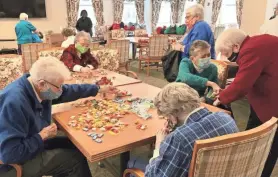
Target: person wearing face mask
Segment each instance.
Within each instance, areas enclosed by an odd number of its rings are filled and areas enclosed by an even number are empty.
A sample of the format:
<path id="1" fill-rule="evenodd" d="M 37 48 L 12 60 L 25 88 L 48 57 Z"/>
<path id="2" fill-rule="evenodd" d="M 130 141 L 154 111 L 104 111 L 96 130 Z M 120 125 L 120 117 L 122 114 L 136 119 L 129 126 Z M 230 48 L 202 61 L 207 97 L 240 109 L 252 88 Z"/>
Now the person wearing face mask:
<path id="1" fill-rule="evenodd" d="M 93 34 L 92 31 L 93 25 L 91 20 L 88 16 L 88 14 L 86 10 L 82 10 L 81 12 L 81 16 L 77 22 L 76 27 L 77 30 L 80 31 L 84 31 L 90 34 L 91 38 Z"/>
<path id="2" fill-rule="evenodd" d="M 220 34 L 216 42 L 216 49 L 217 53 L 221 53 L 222 57 L 220 58 L 226 58 L 230 61 L 235 62 L 239 65 L 239 69 L 234 80 L 229 87 L 219 93 L 217 101 L 213 104 L 217 105 L 218 103 L 227 104 L 242 98 L 246 96 L 250 105 L 250 110 L 251 110 L 246 130 L 259 126 L 273 117 L 278 117 L 277 101 L 278 99 L 278 74 L 277 70 L 278 66 L 278 52 L 277 48 L 278 44 L 278 37 L 266 34 L 254 36 L 251 37 L 241 30 L 237 29 L 229 29 Z M 278 157 L 278 130 L 276 132 L 269 156 L 266 162 L 262 175 L 262 177 L 270 177 Z"/>
<path id="3" fill-rule="evenodd" d="M 26 74 L 9 85 L 5 89 L 0 92 L 0 160 L 5 164 L 21 164 L 23 167 L 23 176 L 29 177 L 32 176 L 56 176 L 71 177 L 73 176 L 92 177 L 86 159 L 78 149 L 65 137 L 56 137 L 57 133 L 57 125 L 51 123 L 52 112 L 51 109 L 53 104 L 57 104 L 74 101 L 81 98 L 95 96 L 99 93 L 106 93 L 113 89 L 112 87 L 84 84 L 79 85 L 75 84 L 71 85 L 63 84 L 65 80 L 70 78 L 71 74 L 65 65 L 55 58 L 42 58 L 36 61 L 32 66 L 30 70 L 30 74 Z M 0 165 L 0 177 L 16 176 L 14 170 L 5 165 Z"/>
<path id="4" fill-rule="evenodd" d="M 211 60 L 210 53 L 210 46 L 206 41 L 198 40 L 194 42 L 193 43 L 190 48 L 190 58 L 191 59 L 187 58 L 182 59 L 181 63 L 180 63 L 178 75 L 176 79 L 176 82 L 181 82 L 185 83 L 197 91 L 200 97 L 203 97 L 207 88 L 212 89 L 215 94 L 219 94 L 220 88 L 217 83 L 218 83 L 218 74 L 217 67 L 209 61 Z"/>
<path id="5" fill-rule="evenodd" d="M 182 58 L 186 57 L 189 58 L 189 51 L 192 44 L 195 40 L 203 40 L 209 43 L 211 47 L 210 51 L 211 59 L 215 59 L 215 52 L 214 45 L 215 45 L 214 41 L 214 37 L 213 33 L 209 24 L 204 21 L 204 9 L 202 5 L 198 4 L 187 9 L 186 14 L 186 24 L 187 28 L 189 31 L 183 40 L 182 43 L 174 43 L 172 46 L 173 49 L 178 51 L 182 51 Z"/>
<path id="6" fill-rule="evenodd" d="M 61 55 L 61 60 L 70 70 L 71 71 L 77 72 L 90 73 L 93 69 L 97 69 L 99 64 L 98 62 L 92 55 L 89 48 L 91 40 L 91 38 L 89 34 L 85 32 L 81 31 L 82 32 L 77 33 L 75 37 L 75 44 L 69 45 L 69 47 L 64 50 L 62 56 Z"/>
<path id="7" fill-rule="evenodd" d="M 158 131 L 156 138 L 155 149 L 153 155 L 145 169 L 145 177 L 173 177 L 175 176 L 184 177 L 188 176 L 189 166 L 192 156 L 193 149 L 195 141 L 201 139 L 207 139 L 223 135 L 235 133 L 239 131 L 233 119 L 227 114 L 223 112 L 212 113 L 207 109 L 201 106 L 199 97 L 197 92 L 186 84 L 174 82 L 166 85 L 154 99 L 154 103 L 157 109 L 158 114 L 166 117 L 168 121 L 165 125 L 165 127 Z M 129 168 L 138 168 L 136 165 L 132 167 L 133 163 L 129 163 Z M 172 128 L 168 126 L 172 124 Z"/>

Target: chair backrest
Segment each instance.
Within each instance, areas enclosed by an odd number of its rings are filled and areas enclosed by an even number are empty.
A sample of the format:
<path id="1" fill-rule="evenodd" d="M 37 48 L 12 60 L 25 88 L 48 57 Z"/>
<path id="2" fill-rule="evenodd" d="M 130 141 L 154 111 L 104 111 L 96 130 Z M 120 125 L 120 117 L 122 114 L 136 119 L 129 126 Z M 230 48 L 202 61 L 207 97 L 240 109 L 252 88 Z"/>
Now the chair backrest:
<path id="1" fill-rule="evenodd" d="M 144 29 L 136 29 L 134 32 L 134 36 L 137 37 L 148 37 L 147 31 Z"/>
<path id="2" fill-rule="evenodd" d="M 129 49 L 130 41 L 128 40 L 112 40 L 108 43 L 107 47 L 111 49 L 117 49 L 119 53 L 119 61 L 120 65 L 123 64 L 124 64 L 128 61 L 129 57 Z"/>
<path id="3" fill-rule="evenodd" d="M 238 133 L 226 135 L 218 137 L 205 140 L 197 140 L 195 143 L 191 161 L 189 173 L 189 177 L 235 177 L 233 176 L 242 177 L 260 177 L 271 147 L 275 134 L 277 130 L 277 118 L 273 118 L 262 125 L 256 128 Z"/>
<path id="4" fill-rule="evenodd" d="M 162 35 L 156 35 L 158 36 L 154 36 L 150 37 L 149 44 L 149 54 L 147 54 L 151 57 L 161 57 L 165 55 L 167 50 L 169 46 L 168 36 Z"/>
<path id="5" fill-rule="evenodd" d="M 21 45 L 22 54 L 23 64 L 23 72 L 28 72 L 34 62 L 38 59 L 38 51 L 39 51 L 43 49 L 50 48 L 50 44 L 46 43 L 31 43 L 29 44 L 25 44 Z"/>
<path id="6" fill-rule="evenodd" d="M 46 36 L 46 44 L 47 42 L 50 46 L 51 47 L 60 47 L 62 43 L 64 40 L 64 38 L 62 34 L 60 33 L 52 33 L 54 34 L 50 34 Z"/>
<path id="7" fill-rule="evenodd" d="M 47 57 L 52 56 L 50 57 L 55 57 L 60 60 L 61 57 L 65 48 L 61 47 L 53 47 L 51 48 L 43 49 L 39 51 L 38 52 L 38 57 L 40 58 Z"/>
<path id="8" fill-rule="evenodd" d="M 105 48 L 97 50 L 92 50 L 91 53 L 99 62 L 100 66 L 98 67 L 100 68 L 112 71 L 118 71 L 119 67 L 119 53 L 117 49 L 112 49 Z"/>
<path id="9" fill-rule="evenodd" d="M 218 70 L 218 84 L 220 88 L 224 89 L 226 85 L 228 77 L 228 73 L 229 67 L 227 63 L 223 61 L 219 60 L 211 60 L 212 63 L 215 64 Z"/>
<path id="10" fill-rule="evenodd" d="M 125 36 L 125 31 L 121 29 L 116 29 L 118 30 L 112 30 L 111 33 L 111 38 L 114 39 L 123 39 L 127 36 Z"/>

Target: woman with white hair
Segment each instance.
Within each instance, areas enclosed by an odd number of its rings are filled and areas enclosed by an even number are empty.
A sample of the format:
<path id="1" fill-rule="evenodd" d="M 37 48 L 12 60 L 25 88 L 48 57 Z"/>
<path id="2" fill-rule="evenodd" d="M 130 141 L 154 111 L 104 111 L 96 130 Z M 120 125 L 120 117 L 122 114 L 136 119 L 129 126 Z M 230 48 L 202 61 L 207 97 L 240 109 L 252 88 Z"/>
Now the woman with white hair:
<path id="1" fill-rule="evenodd" d="M 202 5 L 198 4 L 187 9 L 186 14 L 186 22 L 185 22 L 187 27 L 190 31 L 189 32 L 184 39 L 180 45 L 180 43 L 176 43 L 172 46 L 174 50 L 183 51 L 182 58 L 186 57 L 188 58 L 190 57 L 189 52 L 190 48 L 192 44 L 195 40 L 203 40 L 209 43 L 211 47 L 210 51 L 212 60 L 213 59 L 215 59 L 215 55 L 214 44 L 215 46 L 214 40 L 214 36 L 210 27 L 209 24 L 204 21 L 204 9 Z"/>
<path id="2" fill-rule="evenodd" d="M 273 116 L 278 117 L 277 101 L 278 99 L 278 74 L 277 70 L 278 66 L 278 52 L 277 48 L 278 44 L 278 38 L 267 34 L 250 37 L 242 31 L 238 29 L 230 29 L 223 32 L 218 38 L 216 42 L 216 52 L 220 54 L 221 58 L 225 58 L 232 62 L 236 62 L 239 66 L 238 72 L 232 84 L 224 90 L 220 92 L 216 103 L 228 104 L 246 96 L 251 106 L 251 111 L 246 130 L 251 129 L 256 127 L 271 119 Z M 269 157 L 268 158 L 263 172 L 262 177 L 267 177 L 271 176 L 272 171 L 276 163 L 278 155 L 278 135 L 277 130 L 274 140 Z"/>
<path id="3" fill-rule="evenodd" d="M 69 47 L 65 49 L 61 57 L 61 61 L 72 71 L 77 72 L 90 73 L 93 69 L 97 69 L 99 64 L 98 62 L 92 55 L 89 47 L 91 42 L 91 38 L 89 34 L 83 31 L 76 33 L 75 40 L 75 44 L 69 45 Z"/>
<path id="4" fill-rule="evenodd" d="M 25 13 L 21 13 L 19 19 L 20 17 L 20 21 L 16 24 L 15 28 L 15 32 L 17 37 L 18 50 L 18 54 L 20 55 L 22 54 L 21 47 L 22 44 L 32 43 L 33 41 L 33 33 L 39 33 L 39 32 L 28 20 L 28 15 Z"/>
<path id="5" fill-rule="evenodd" d="M 233 119 L 227 114 L 223 112 L 211 113 L 208 109 L 201 107 L 198 93 L 186 84 L 174 82 L 169 84 L 164 87 L 154 100 L 154 103 L 157 109 L 158 114 L 167 118 L 167 125 L 157 133 L 154 153 L 145 171 L 145 177 L 184 177 L 188 176 L 189 166 L 192 156 L 193 149 L 195 141 L 201 139 L 207 139 L 227 134 L 238 132 L 238 129 Z M 129 168 L 137 168 L 143 167 L 136 160 L 135 163 L 129 163 Z M 144 171 L 144 168 L 140 169 Z"/>
<path id="6" fill-rule="evenodd" d="M 55 58 L 44 58 L 38 60 L 33 64 L 29 74 L 24 75 L 20 78 L 9 85 L 5 89 L 0 92 L 0 160 L 5 164 L 21 164 L 23 167 L 23 176 L 29 177 L 34 176 L 57 176 L 70 177 L 74 176 L 83 177 L 92 177 L 85 157 L 74 146 L 66 137 L 56 137 L 57 133 L 57 127 L 55 123 L 51 124 L 51 108 L 53 104 L 57 104 L 74 101 L 78 99 L 94 96 L 102 92 L 108 92 L 113 88 L 109 86 L 101 86 L 92 84 L 70 85 L 64 84 L 64 81 L 70 78 L 70 72 L 64 64 Z M 3 177 L 15 176 L 15 170 L 10 168 L 6 165 L 0 165 L 0 176 Z"/>

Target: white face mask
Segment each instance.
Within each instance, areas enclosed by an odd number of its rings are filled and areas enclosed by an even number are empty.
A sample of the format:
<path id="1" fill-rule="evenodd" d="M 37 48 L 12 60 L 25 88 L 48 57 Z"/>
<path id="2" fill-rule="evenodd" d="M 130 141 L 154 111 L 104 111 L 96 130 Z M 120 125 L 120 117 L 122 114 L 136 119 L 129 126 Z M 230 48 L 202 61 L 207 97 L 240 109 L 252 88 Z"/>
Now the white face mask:
<path id="1" fill-rule="evenodd" d="M 200 73 L 204 71 L 205 69 L 209 67 L 211 63 L 210 60 L 212 58 L 208 57 L 206 58 L 201 58 L 197 59 L 197 63 L 195 64 L 196 68 L 196 70 Z"/>

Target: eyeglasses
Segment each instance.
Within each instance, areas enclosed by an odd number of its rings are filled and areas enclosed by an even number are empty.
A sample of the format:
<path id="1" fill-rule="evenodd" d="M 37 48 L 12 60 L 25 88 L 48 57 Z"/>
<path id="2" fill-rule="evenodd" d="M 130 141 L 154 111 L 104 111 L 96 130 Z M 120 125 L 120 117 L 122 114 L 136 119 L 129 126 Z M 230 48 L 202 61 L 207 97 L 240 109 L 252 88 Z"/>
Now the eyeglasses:
<path id="1" fill-rule="evenodd" d="M 48 80 L 42 80 L 49 84 L 53 86 L 58 89 L 61 89 L 62 88 L 62 84 L 61 86 L 57 86 L 53 84 L 52 83 L 47 81 Z"/>

